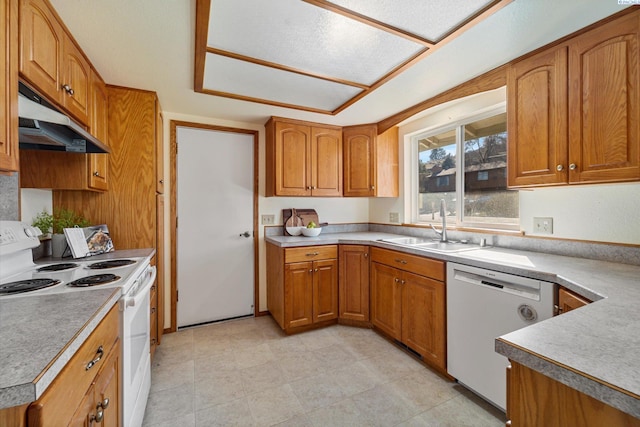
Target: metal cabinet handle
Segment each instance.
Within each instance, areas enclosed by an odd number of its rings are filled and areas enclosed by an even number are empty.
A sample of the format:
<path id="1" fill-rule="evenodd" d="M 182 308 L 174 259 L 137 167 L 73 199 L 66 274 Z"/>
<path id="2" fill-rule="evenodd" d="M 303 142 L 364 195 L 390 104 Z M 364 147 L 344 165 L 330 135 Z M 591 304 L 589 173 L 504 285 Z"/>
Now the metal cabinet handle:
<path id="1" fill-rule="evenodd" d="M 150 314 L 154 314 L 156 312 L 156 308 L 155 307 L 151 308 L 150 313 Z"/>
<path id="2" fill-rule="evenodd" d="M 396 262 L 403 264 L 407 264 L 407 261 L 403 259 L 395 259 L 395 263 Z"/>
<path id="3" fill-rule="evenodd" d="M 363 255 L 365 259 L 366 258 L 368 257 L 368 253 L 364 253 Z"/>
<path id="4" fill-rule="evenodd" d="M 98 403 L 97 407 L 98 409 L 102 408 L 103 409 L 107 409 L 110 403 L 110 402 L 109 398 L 105 398 L 103 401 Z"/>
<path id="5" fill-rule="evenodd" d="M 64 89 L 68 94 L 72 96 L 74 95 L 74 91 L 68 84 L 64 84 L 63 86 L 62 84 L 62 89 Z"/>
<path id="6" fill-rule="evenodd" d="M 317 272 L 320 270 L 317 268 L 313 271 Z"/>
<path id="7" fill-rule="evenodd" d="M 315 256 L 319 255 L 319 252 L 315 252 L 311 253 L 307 253 L 306 256 Z"/>
<path id="8" fill-rule="evenodd" d="M 394 282 L 397 283 L 399 282 L 399 279 L 398 278 L 394 278 Z"/>
<path id="9" fill-rule="evenodd" d="M 401 280 L 401 284 L 405 284 L 405 280 Z"/>
<path id="10" fill-rule="evenodd" d="M 162 179 L 158 181 L 160 182 L 158 183 L 163 184 L 164 182 L 164 180 Z"/>
<path id="11" fill-rule="evenodd" d="M 91 426 L 93 423 L 94 422 L 100 423 L 103 421 L 104 417 L 104 412 L 102 409 L 98 409 L 95 415 L 93 414 L 91 415 L 90 420 Z"/>
<path id="12" fill-rule="evenodd" d="M 99 347 L 96 352 L 96 358 L 95 358 L 86 365 L 86 369 L 84 370 L 88 370 L 92 368 L 97 363 L 100 361 L 104 354 L 103 346 L 99 346 Z"/>
<path id="13" fill-rule="evenodd" d="M 370 188 L 371 190 L 375 190 L 375 186 L 371 186 Z"/>
<path id="14" fill-rule="evenodd" d="M 100 173 L 98 172 L 100 171 L 94 171 L 93 175 L 96 177 L 101 177 Z"/>
<path id="15" fill-rule="evenodd" d="M 564 170 L 564 166 L 560 164 L 559 163 L 556 167 L 556 169 L 559 173 L 560 172 Z"/>
<path id="16" fill-rule="evenodd" d="M 571 163 L 569 166 L 569 169 L 572 170 L 572 171 L 577 169 L 577 165 L 575 163 Z"/>
<path id="17" fill-rule="evenodd" d="M 313 272 L 313 269 L 309 269 L 308 272 L 311 273 Z"/>

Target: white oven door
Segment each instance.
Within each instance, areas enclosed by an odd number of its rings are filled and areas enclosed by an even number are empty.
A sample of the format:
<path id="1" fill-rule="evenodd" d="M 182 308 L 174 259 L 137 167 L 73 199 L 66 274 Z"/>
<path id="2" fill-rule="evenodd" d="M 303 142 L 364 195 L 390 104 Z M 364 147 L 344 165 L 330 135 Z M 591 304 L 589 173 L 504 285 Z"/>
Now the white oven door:
<path id="1" fill-rule="evenodd" d="M 122 391 L 123 407 L 123 425 L 129 427 L 141 427 L 150 386 L 150 289 L 156 278 L 156 266 L 149 266 L 138 280 L 140 284 L 134 285 L 130 293 L 122 297 L 123 316 L 121 324 L 123 341 L 122 349 L 123 353 L 123 387 Z"/>

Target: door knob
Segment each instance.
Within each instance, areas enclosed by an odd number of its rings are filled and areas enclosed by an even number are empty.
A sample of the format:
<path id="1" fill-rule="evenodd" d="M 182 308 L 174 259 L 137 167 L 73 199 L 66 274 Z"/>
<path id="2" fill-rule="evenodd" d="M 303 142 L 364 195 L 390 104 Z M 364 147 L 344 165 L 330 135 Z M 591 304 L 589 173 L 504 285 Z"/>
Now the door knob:
<path id="1" fill-rule="evenodd" d="M 239 236 L 242 237 L 248 238 L 252 235 L 247 231 L 244 231 L 246 232 L 240 234 Z"/>

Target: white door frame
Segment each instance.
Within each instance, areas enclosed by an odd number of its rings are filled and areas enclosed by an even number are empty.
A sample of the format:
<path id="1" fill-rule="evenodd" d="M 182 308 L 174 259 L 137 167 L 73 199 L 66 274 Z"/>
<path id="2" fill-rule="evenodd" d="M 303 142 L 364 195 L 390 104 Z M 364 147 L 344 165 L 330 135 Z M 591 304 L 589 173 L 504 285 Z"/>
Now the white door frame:
<path id="1" fill-rule="evenodd" d="M 259 132 L 254 130 L 226 127 L 207 124 L 170 120 L 170 234 L 171 238 L 170 251 L 170 264 L 171 268 L 170 279 L 170 302 L 171 322 L 168 332 L 177 332 L 177 304 L 178 294 L 177 271 L 177 247 L 176 242 L 178 222 L 177 213 L 177 134 L 176 127 L 182 127 L 203 129 L 221 132 L 226 132 L 253 135 L 253 179 L 253 233 L 254 255 L 254 316 L 260 316 L 266 314 L 259 312 L 259 262 L 258 215 L 259 211 L 258 200 L 259 191 L 258 182 L 259 167 L 258 163 L 259 155 Z"/>

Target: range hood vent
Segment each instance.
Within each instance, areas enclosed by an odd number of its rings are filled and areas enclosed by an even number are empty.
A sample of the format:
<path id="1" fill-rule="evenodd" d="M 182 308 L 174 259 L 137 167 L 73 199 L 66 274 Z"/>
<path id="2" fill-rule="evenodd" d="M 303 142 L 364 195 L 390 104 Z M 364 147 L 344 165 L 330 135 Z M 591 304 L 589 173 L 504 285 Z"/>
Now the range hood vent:
<path id="1" fill-rule="evenodd" d="M 109 153 L 110 149 L 104 144 L 67 116 L 54 109 L 51 105 L 20 82 L 18 103 L 19 123 L 19 137 L 20 149 L 63 151 L 77 153 Z"/>

